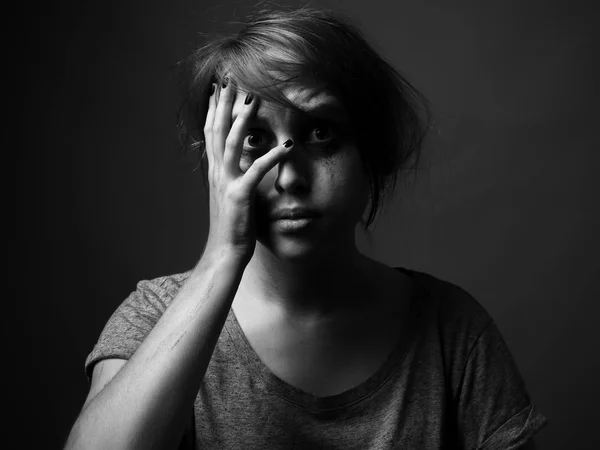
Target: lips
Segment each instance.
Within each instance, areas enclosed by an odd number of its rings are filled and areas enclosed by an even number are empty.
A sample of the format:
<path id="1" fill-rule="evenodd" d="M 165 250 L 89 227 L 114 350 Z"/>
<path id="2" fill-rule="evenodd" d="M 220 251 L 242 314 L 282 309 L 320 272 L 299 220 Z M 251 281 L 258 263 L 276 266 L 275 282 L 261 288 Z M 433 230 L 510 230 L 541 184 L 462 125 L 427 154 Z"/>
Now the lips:
<path id="1" fill-rule="evenodd" d="M 270 216 L 271 220 L 296 220 L 310 218 L 318 217 L 320 215 L 316 212 L 317 211 L 302 207 L 295 207 L 291 208 L 282 208 L 274 211 Z"/>

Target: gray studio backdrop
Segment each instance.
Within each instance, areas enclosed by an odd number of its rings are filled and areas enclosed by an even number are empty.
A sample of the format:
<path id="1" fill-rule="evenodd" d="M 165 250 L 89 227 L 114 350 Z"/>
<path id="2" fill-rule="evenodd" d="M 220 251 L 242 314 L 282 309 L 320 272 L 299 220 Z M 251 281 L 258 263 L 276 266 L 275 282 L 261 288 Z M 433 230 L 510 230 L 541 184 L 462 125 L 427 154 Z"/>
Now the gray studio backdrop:
<path id="1" fill-rule="evenodd" d="M 436 119 L 419 176 L 399 185 L 396 199 L 379 221 L 371 245 L 359 234 L 361 249 L 388 264 L 425 271 L 463 287 L 478 299 L 496 320 L 514 354 L 536 404 L 550 422 L 537 438 L 542 449 L 600 448 L 597 430 L 598 370 L 598 223 L 598 92 L 595 84 L 599 75 L 593 55 L 600 53 L 593 3 L 558 1 L 352 1 L 313 2 L 342 10 L 360 21 L 369 40 L 431 100 Z M 178 153 L 175 124 L 180 92 L 174 65 L 200 41 L 196 33 L 222 29 L 221 22 L 244 15 L 250 2 L 134 1 L 87 5 L 65 4 L 30 13 L 26 56 L 27 84 L 21 118 L 24 132 L 17 165 L 17 229 L 26 258 L 21 268 L 21 295 L 15 321 L 23 336 L 19 352 L 25 390 L 48 407 L 30 409 L 28 400 L 19 407 L 27 421 L 41 427 L 39 442 L 58 446 L 64 440 L 89 388 L 83 372 L 83 362 L 112 311 L 135 287 L 136 281 L 189 269 L 199 258 L 208 226 L 201 180 L 193 162 Z"/>

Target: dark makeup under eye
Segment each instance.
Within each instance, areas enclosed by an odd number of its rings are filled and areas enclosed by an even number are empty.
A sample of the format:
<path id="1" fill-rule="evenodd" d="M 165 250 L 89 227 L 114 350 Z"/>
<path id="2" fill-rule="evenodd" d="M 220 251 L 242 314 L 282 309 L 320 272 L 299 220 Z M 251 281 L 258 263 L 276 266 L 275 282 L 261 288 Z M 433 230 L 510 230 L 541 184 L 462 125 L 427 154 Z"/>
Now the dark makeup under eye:
<path id="1" fill-rule="evenodd" d="M 301 140 L 304 144 L 310 147 L 316 147 L 322 150 L 330 150 L 337 147 L 340 143 L 346 139 L 345 133 L 342 126 L 329 120 L 321 119 L 314 119 L 298 125 L 297 139 Z M 244 141 L 244 153 L 253 155 L 265 152 L 276 145 L 275 138 L 272 133 L 260 127 L 248 128 Z"/>
<path id="2" fill-rule="evenodd" d="M 244 147 L 255 148 L 261 148 L 267 145 L 270 138 L 264 130 L 253 128 L 247 130 L 246 136 L 244 140 Z"/>
<path id="3" fill-rule="evenodd" d="M 342 143 L 348 141 L 348 137 L 343 127 L 336 123 L 326 120 L 318 120 L 312 123 L 304 130 L 304 142 L 310 147 L 318 148 L 320 152 L 331 153 L 338 149 Z"/>
<path id="4" fill-rule="evenodd" d="M 321 120 L 311 124 L 308 126 L 303 134 L 305 135 L 305 141 L 313 143 L 321 143 L 328 142 L 334 138 L 337 134 L 333 124 L 326 121 Z"/>
<path id="5" fill-rule="evenodd" d="M 268 152 L 273 146 L 271 142 L 273 138 L 269 133 L 264 130 L 257 128 L 251 128 L 247 130 L 243 143 L 243 149 L 241 155 L 243 159 L 247 159 L 254 160 Z"/>

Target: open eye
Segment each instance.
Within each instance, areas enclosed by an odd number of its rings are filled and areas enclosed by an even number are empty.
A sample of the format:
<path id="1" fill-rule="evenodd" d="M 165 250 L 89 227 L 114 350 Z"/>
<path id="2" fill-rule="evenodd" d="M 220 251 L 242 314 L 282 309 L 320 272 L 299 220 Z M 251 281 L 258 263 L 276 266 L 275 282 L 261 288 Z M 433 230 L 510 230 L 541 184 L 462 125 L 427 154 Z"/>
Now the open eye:
<path id="1" fill-rule="evenodd" d="M 265 146 L 268 142 L 267 137 L 263 131 L 255 129 L 249 129 L 246 134 L 243 144 L 244 148 L 261 148 Z"/>
<path id="2" fill-rule="evenodd" d="M 318 124 L 317 126 L 313 127 L 310 133 L 309 140 L 311 142 L 323 143 L 331 140 L 333 136 L 333 131 L 331 126 L 327 124 Z"/>

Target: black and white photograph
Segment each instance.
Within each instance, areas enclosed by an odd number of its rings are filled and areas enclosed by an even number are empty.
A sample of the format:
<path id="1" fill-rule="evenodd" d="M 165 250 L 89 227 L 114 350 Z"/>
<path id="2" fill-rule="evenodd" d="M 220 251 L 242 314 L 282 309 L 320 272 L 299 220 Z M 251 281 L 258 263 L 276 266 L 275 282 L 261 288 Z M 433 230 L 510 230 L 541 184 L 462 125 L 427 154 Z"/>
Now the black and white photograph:
<path id="1" fill-rule="evenodd" d="M 489 0 L 153 1 L 22 3 L 7 45 L 16 56 L 6 58 L 18 77 L 6 96 L 18 98 L 19 123 L 16 174 L 17 288 L 7 318 L 9 390 L 7 448 L 83 450 L 598 450 L 600 323 L 600 153 L 598 92 L 600 43 L 599 7 L 592 1 Z"/>

